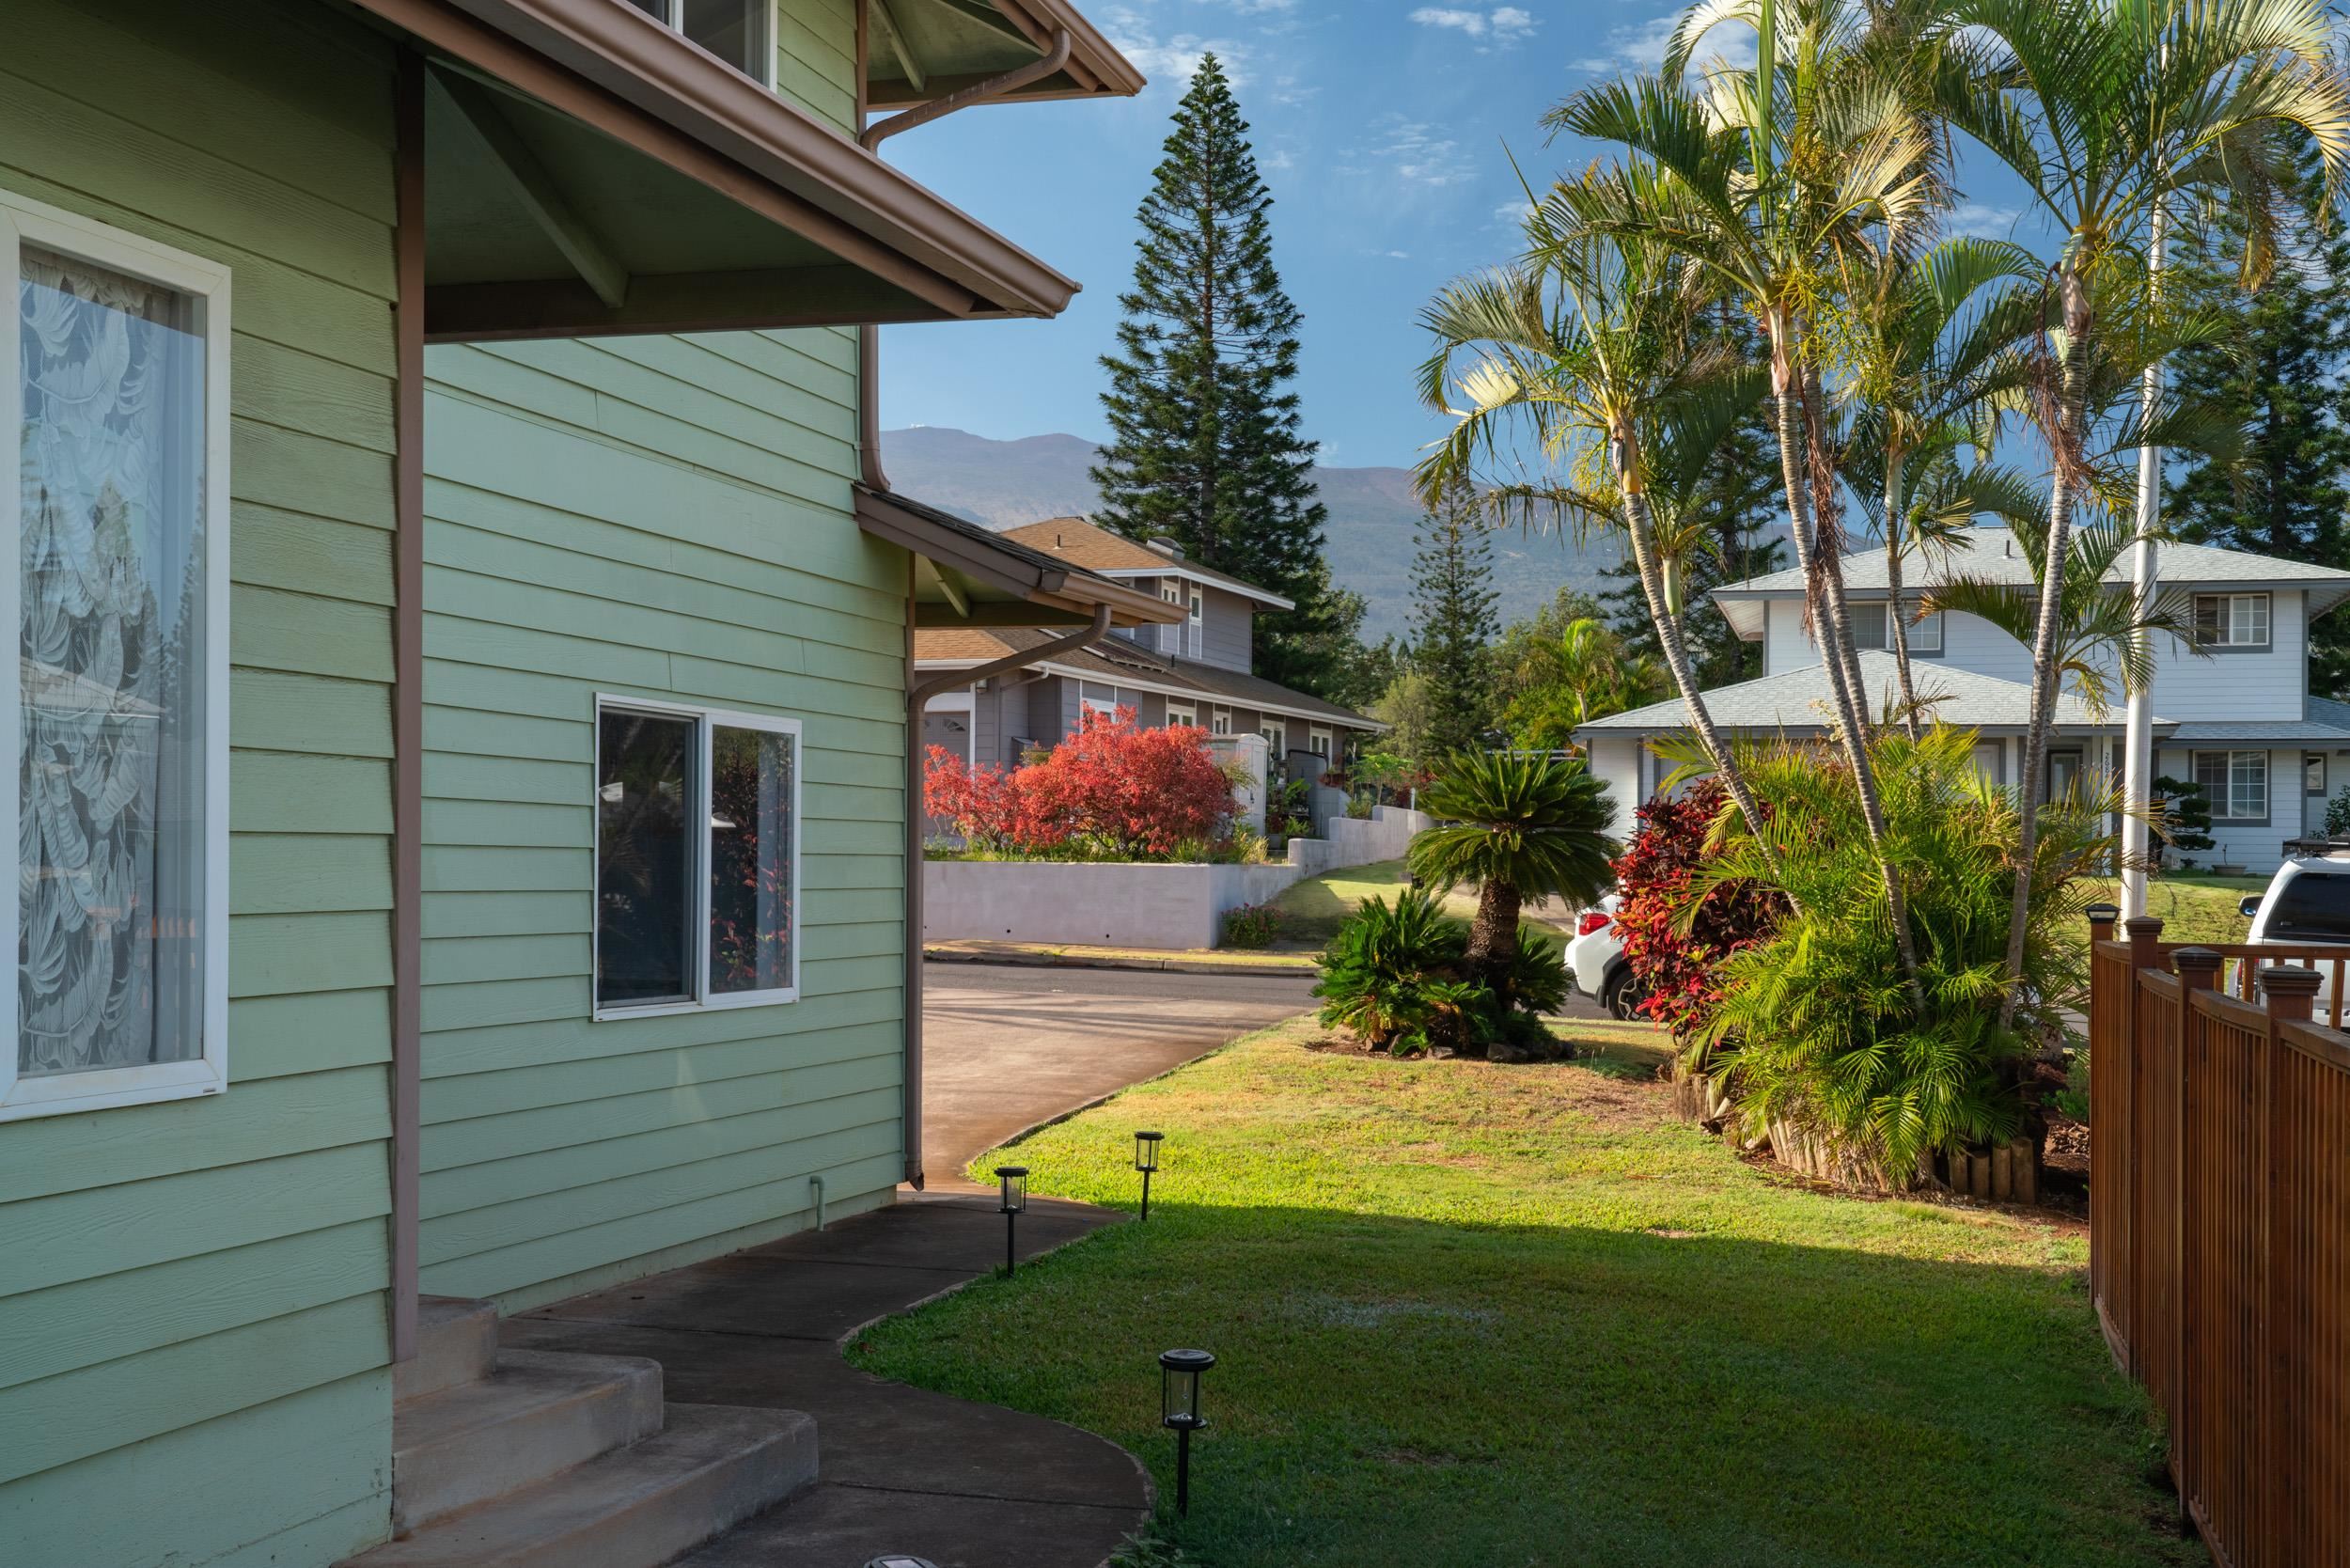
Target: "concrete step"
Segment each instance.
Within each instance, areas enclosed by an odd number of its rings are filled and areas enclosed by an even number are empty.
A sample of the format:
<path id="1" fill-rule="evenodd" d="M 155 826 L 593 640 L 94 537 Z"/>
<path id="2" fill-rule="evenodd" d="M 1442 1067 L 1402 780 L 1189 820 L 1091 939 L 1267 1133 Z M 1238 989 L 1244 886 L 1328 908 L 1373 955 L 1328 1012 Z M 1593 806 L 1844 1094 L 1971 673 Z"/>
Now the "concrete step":
<path id="1" fill-rule="evenodd" d="M 813 1485 L 818 1471 L 815 1422 L 794 1411 L 672 1403 L 661 1433 L 586 1463 L 539 1485 L 446 1517 L 347 1561 L 343 1568 L 654 1568 L 733 1525 Z"/>
<path id="2" fill-rule="evenodd" d="M 464 1508 L 536 1485 L 570 1468 L 658 1433 L 664 1422 L 661 1367 L 647 1358 L 509 1350 L 503 1353 L 493 1374 L 396 1406 L 394 1420 L 394 1529 L 403 1534 Z"/>
<path id="3" fill-rule="evenodd" d="M 496 1362 L 498 1311 L 492 1302 L 443 1296 L 426 1296 L 419 1298 L 417 1355 L 394 1368 L 394 1396 L 396 1403 L 425 1398 L 454 1387 L 489 1376 Z"/>

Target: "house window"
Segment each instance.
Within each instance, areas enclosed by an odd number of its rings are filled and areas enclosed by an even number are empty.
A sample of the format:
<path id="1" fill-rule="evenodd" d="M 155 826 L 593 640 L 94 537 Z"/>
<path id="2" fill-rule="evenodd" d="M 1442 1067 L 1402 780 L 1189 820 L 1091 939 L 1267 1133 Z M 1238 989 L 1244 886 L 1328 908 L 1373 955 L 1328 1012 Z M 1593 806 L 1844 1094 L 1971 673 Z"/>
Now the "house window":
<path id="1" fill-rule="evenodd" d="M 1260 732 L 1268 744 L 1271 757 L 1277 762 L 1286 755 L 1285 726 L 1278 720 L 1266 720 L 1261 723 Z"/>
<path id="2" fill-rule="evenodd" d="M 1328 729 L 1314 728 L 1309 729 L 1309 749 L 1311 753 L 1326 761 L 1331 756 L 1332 733 Z"/>
<path id="3" fill-rule="evenodd" d="M 1194 588 L 1189 592 L 1187 633 L 1187 656 L 1197 659 L 1204 657 L 1204 595 L 1200 589 Z"/>
<path id="4" fill-rule="evenodd" d="M 2205 793 L 2215 822 L 2265 823 L 2269 814 L 2268 779 L 2268 754 L 2264 751 L 2217 751 L 2195 753 L 2195 778 Z"/>
<path id="5" fill-rule="evenodd" d="M 1858 602 L 1847 605 L 1856 648 L 1863 650 L 1888 651 L 1892 648 L 1888 602 Z M 1941 652 L 1943 642 L 1943 617 L 1939 612 L 1924 616 L 1908 624 L 1906 639 L 1912 653 L 1930 654 Z"/>
<path id="6" fill-rule="evenodd" d="M 15 281 L 0 322 L 0 513 L 12 569 L 0 619 L 17 626 L 18 656 L 0 661 L 0 706 L 15 713 L 19 760 L 5 772 L 17 892 L 5 902 L 17 1043 L 0 1055 L 0 1121 L 222 1092 L 227 1081 L 229 274 L 225 268 L 38 203 L 0 196 L 0 265 Z"/>
<path id="7" fill-rule="evenodd" d="M 662 705 L 600 700 L 598 717 L 595 1014 L 600 1019 L 694 1009 L 789 1002 L 798 998 L 798 854 L 801 726 L 795 720 Z"/>
<path id="8" fill-rule="evenodd" d="M 1115 686 L 1080 682 L 1079 694 L 1081 710 L 1085 714 L 1097 714 L 1108 720 L 1115 720 L 1120 702 L 1120 694 Z"/>
<path id="9" fill-rule="evenodd" d="M 2327 794 L 2326 759 L 2323 752 L 2309 752 L 2303 754 L 2304 790 L 2307 795 L 2322 797 Z"/>
<path id="10" fill-rule="evenodd" d="M 774 0 L 630 0 L 628 2 L 767 87 L 775 86 L 775 48 L 770 39 L 769 17 Z"/>
<path id="11" fill-rule="evenodd" d="M 1171 657 L 1182 654 L 1186 625 L 1180 622 L 1170 622 L 1160 626 L 1159 651 Z M 1163 602 L 1180 607 L 1185 603 L 1184 586 L 1179 579 L 1161 579 L 1160 591 Z"/>
<path id="12" fill-rule="evenodd" d="M 2197 594 L 2193 602 L 2196 642 L 2209 649 L 2257 649 L 2269 647 L 2271 636 L 2271 597 L 2268 593 Z"/>
<path id="13" fill-rule="evenodd" d="M 1198 723 L 1197 711 L 1195 707 L 1178 705 L 1170 700 L 1167 710 L 1167 723 L 1168 727 L 1196 727 Z"/>
<path id="14" fill-rule="evenodd" d="M 1211 732 L 1213 736 L 1230 736 L 1232 732 L 1231 712 L 1228 707 L 1216 706 L 1212 708 Z"/>

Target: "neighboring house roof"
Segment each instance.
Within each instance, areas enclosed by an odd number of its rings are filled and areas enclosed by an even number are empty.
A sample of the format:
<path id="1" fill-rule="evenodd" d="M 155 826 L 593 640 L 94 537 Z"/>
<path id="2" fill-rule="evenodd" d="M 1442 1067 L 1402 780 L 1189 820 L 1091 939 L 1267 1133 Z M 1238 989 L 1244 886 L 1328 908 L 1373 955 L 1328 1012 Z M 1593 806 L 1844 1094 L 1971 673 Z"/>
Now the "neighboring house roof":
<path id="1" fill-rule="evenodd" d="M 2311 615 L 2320 614 L 2350 597 L 2350 572 L 2206 545 L 2163 541 L 2156 548 L 2157 575 L 2164 588 L 2298 588 L 2309 591 Z M 2034 582 L 2029 564 L 2006 526 L 1985 525 L 1969 528 L 1946 561 L 1940 557 L 1905 562 L 1905 589 L 1924 590 L 1955 574 L 2022 586 Z M 1753 641 L 1763 635 L 1763 601 L 1803 594 L 1806 577 L 1798 568 L 1721 586 L 1711 596 L 1741 637 Z M 1856 547 L 1843 557 L 1842 572 L 1846 590 L 1863 599 L 1883 597 L 1888 591 L 1886 562 L 1882 550 Z M 2126 556 L 2106 579 L 2118 585 L 2130 581 Z"/>
<path id="2" fill-rule="evenodd" d="M 2180 724 L 2169 739 L 2175 745 L 2225 745 L 2272 743 L 2331 748 L 2350 748 L 2350 705 L 2316 697 L 2305 698 L 2305 716 L 2299 720 L 2191 721 Z"/>
<path id="3" fill-rule="evenodd" d="M 1111 638 L 1089 649 L 1059 655 L 1037 666 L 1041 671 L 1166 695 L 1193 702 L 1244 708 L 1282 717 L 1327 722 L 1357 729 L 1381 730 L 1386 726 L 1359 713 L 1261 678 L 1195 662 L 1164 657 L 1122 639 Z M 1052 634 L 1024 628 L 960 629 L 918 629 L 916 635 L 916 666 L 941 670 L 961 664 L 980 664 L 1044 643 Z"/>
<path id="4" fill-rule="evenodd" d="M 1828 728 L 1830 709 L 1825 671 L 1816 663 L 1795 671 L 1762 677 L 1703 693 L 1715 724 L 1727 730 L 1811 732 Z M 1941 698 L 1929 710 L 1934 720 L 1992 731 L 2023 730 L 2028 724 L 2032 694 L 2026 684 L 1950 667 L 1918 668 L 1913 676 L 1919 698 Z M 1647 734 L 1673 731 L 1688 728 L 1686 706 L 1677 698 L 1584 724 L 1576 733 Z M 1897 662 L 1890 653 L 1872 651 L 1858 654 L 1872 717 L 1898 699 Z M 2055 722 L 2067 729 L 2120 729 L 2123 716 L 2117 708 L 2099 722 L 2077 695 L 2060 694 Z M 2168 731 L 2171 722 L 2157 718 L 2156 729 Z"/>
<path id="5" fill-rule="evenodd" d="M 1191 560 L 1171 549 L 1141 543 L 1102 527 L 1080 516 L 1050 519 L 1004 531 L 1006 536 L 1112 577 L 1173 576 L 1216 586 L 1275 609 L 1294 609 L 1293 602 L 1248 581 Z"/>

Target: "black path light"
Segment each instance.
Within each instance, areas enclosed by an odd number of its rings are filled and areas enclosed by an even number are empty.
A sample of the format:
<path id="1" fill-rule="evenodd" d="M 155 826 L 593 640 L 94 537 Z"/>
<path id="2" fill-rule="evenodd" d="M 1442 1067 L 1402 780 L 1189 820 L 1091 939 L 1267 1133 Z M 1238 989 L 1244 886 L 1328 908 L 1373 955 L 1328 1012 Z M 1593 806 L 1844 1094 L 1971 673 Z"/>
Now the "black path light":
<path id="1" fill-rule="evenodd" d="M 1140 1218 L 1146 1222 L 1149 1215 L 1151 1177 L 1159 1166 L 1160 1148 L 1164 1135 L 1156 1131 L 1137 1131 L 1136 1135 L 1135 1168 L 1142 1176 Z"/>
<path id="2" fill-rule="evenodd" d="M 903 1554 L 890 1554 L 871 1560 L 865 1568 L 936 1568 L 929 1560 Z"/>
<path id="3" fill-rule="evenodd" d="M 1016 1218 L 1025 1209 L 1026 1201 L 1026 1185 L 1028 1170 L 1026 1167 L 1007 1166 L 995 1168 L 1000 1184 L 999 1211 L 1005 1215 L 1007 1230 L 1007 1278 L 1012 1277 L 1016 1270 Z"/>
<path id="4" fill-rule="evenodd" d="M 1189 1447 L 1192 1433 L 1209 1424 L 1201 1413 L 1200 1382 L 1203 1372 L 1215 1365 L 1214 1355 L 1199 1349 L 1174 1349 L 1164 1352 L 1159 1358 L 1162 1369 L 1163 1426 L 1175 1430 L 1178 1435 L 1177 1508 L 1179 1514 L 1188 1513 Z"/>

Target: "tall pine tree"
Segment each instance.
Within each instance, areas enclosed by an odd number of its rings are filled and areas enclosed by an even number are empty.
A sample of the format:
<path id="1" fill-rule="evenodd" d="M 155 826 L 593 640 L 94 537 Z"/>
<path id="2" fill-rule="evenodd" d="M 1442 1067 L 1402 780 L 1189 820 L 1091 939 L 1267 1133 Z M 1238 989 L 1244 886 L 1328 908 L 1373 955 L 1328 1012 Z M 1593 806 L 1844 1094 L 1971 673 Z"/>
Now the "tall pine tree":
<path id="1" fill-rule="evenodd" d="M 2185 350 L 2174 357 L 2171 382 L 2183 401 L 2212 405 L 2245 422 L 2248 448 L 2233 468 L 2206 462 L 2174 471 L 2166 486 L 2165 521 L 2184 539 L 2334 568 L 2350 568 L 2350 230 L 2318 222 L 2314 210 L 2325 195 L 2315 151 L 2305 144 L 2294 165 L 2293 185 L 2311 215 L 2280 234 L 2277 262 L 2264 283 L 2248 297 L 2234 283 L 2245 227 L 2232 211 L 2222 215 L 2214 243 L 2186 252 L 2166 283 L 2195 302 L 2229 313 L 2233 330 L 2225 340 Z M 2310 692 L 2350 701 L 2350 621 L 2336 614 L 2310 625 Z"/>
<path id="2" fill-rule="evenodd" d="M 1479 745 L 1492 722 L 1495 698 L 1493 640 L 1498 632 L 1489 536 L 1479 495 L 1465 481 L 1447 491 L 1417 533 L 1418 547 L 1412 577 L 1417 626 L 1412 656 L 1413 667 L 1426 682 L 1429 698 L 1428 746 L 1433 758 Z"/>
<path id="3" fill-rule="evenodd" d="M 1113 437 L 1092 475 L 1103 500 L 1099 521 L 1135 539 L 1167 538 L 1200 563 L 1260 584 L 1295 602 L 1295 611 L 1256 618 L 1256 671 L 1309 692 L 1343 682 L 1339 668 L 1354 642 L 1333 600 L 1322 552 L 1325 512 L 1310 477 L 1316 447 L 1302 437 L 1298 397 L 1288 388 L 1297 370 L 1299 313 L 1283 290 L 1272 258 L 1271 195 L 1261 180 L 1230 82 L 1213 54 L 1205 57 L 1176 112 L 1152 187 L 1136 215 L 1141 227 L 1133 289 L 1121 295 L 1118 353 L 1102 360 L 1110 381 L 1103 399 Z"/>

